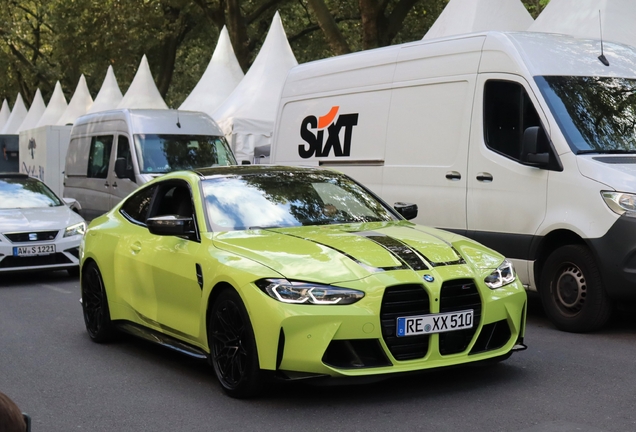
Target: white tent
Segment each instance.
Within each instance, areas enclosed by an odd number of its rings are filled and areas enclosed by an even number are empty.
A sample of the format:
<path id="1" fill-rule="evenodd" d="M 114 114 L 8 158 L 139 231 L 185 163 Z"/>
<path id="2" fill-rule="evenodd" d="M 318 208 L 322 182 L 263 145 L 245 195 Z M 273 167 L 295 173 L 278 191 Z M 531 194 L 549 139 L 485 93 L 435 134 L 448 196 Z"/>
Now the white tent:
<path id="1" fill-rule="evenodd" d="M 87 113 L 93 103 L 93 100 L 88 89 L 84 75 L 82 73 L 75 91 L 65 111 L 58 120 L 56 124 L 61 125 L 73 124 L 77 118 Z"/>
<path id="2" fill-rule="evenodd" d="M 206 113 L 211 116 L 214 112 L 227 98 L 237 86 L 244 76 L 243 72 L 234 53 L 226 27 L 224 26 L 221 32 L 215 49 L 211 59 L 203 75 L 195 87 L 190 94 L 179 108 L 181 110 L 201 111 Z"/>
<path id="3" fill-rule="evenodd" d="M 2 106 L 0 110 L 0 130 L 3 130 L 2 129 L 8 120 L 11 113 L 8 103 L 6 99 L 3 100 Z"/>
<path id="4" fill-rule="evenodd" d="M 159 92 L 157 88 L 151 73 L 146 56 L 144 54 L 136 74 L 131 84 L 123 98 L 116 108 L 141 109 L 169 109 Z"/>
<path id="5" fill-rule="evenodd" d="M 97 95 L 92 105 L 86 113 L 91 113 L 105 111 L 117 108 L 117 107 L 123 98 L 123 96 L 117 82 L 112 66 L 109 66 L 104 80 L 100 90 Z"/>
<path id="6" fill-rule="evenodd" d="M 58 80 L 55 86 L 54 91 L 50 99 L 47 107 L 37 124 L 37 127 L 55 125 L 67 108 L 67 103 L 60 84 Z"/>
<path id="7" fill-rule="evenodd" d="M 636 27 L 633 23 L 636 19 L 636 2 L 632 0 L 552 0 L 529 28 L 530 31 L 568 34 L 577 37 L 600 39 L 602 26 L 602 35 L 605 40 L 636 46 Z"/>
<path id="8" fill-rule="evenodd" d="M 19 127 L 17 131 L 18 133 L 24 130 L 32 129 L 36 127 L 39 121 L 46 109 L 46 106 L 43 99 L 39 88 L 38 88 L 35 95 L 32 103 L 25 118 Z"/>
<path id="9" fill-rule="evenodd" d="M 252 66 L 243 79 L 223 104 L 214 112 L 212 116 L 223 130 L 230 143 L 236 157 L 240 161 L 245 160 L 252 161 L 255 148 L 271 146 L 271 141 L 279 98 L 289 69 L 298 64 L 288 42 L 278 11 L 275 15 L 264 43 Z"/>
<path id="10" fill-rule="evenodd" d="M 21 124 L 24 120 L 27 114 L 27 109 L 23 101 L 21 94 L 18 93 L 16 100 L 10 115 L 6 123 L 0 132 L 0 135 L 12 135 L 18 133 L 18 129 Z"/>
<path id="11" fill-rule="evenodd" d="M 426 34 L 423 39 L 429 39 L 467 33 L 493 30 L 502 31 L 525 31 L 533 22 L 532 17 L 520 0 L 451 0 Z"/>

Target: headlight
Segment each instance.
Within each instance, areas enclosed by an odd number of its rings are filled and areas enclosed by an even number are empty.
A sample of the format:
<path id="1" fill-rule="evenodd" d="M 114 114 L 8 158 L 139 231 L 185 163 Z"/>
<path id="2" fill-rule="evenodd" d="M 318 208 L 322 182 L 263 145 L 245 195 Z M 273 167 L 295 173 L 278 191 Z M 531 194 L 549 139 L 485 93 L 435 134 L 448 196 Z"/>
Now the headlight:
<path id="1" fill-rule="evenodd" d="M 636 212 L 636 195 L 634 194 L 606 191 L 601 192 L 603 198 L 605 202 L 611 210 L 620 215 L 624 214 L 626 212 Z"/>
<path id="2" fill-rule="evenodd" d="M 82 223 L 75 224 L 70 226 L 65 229 L 64 237 L 68 237 L 78 235 L 83 235 L 86 231 L 86 226 L 85 222 L 80 222 Z"/>
<path id="3" fill-rule="evenodd" d="M 364 293 L 357 290 L 305 282 L 291 282 L 285 279 L 263 279 L 256 282 L 257 286 L 271 297 L 284 303 L 299 304 L 332 305 L 345 305 L 354 303 L 364 297 Z"/>
<path id="4" fill-rule="evenodd" d="M 507 260 L 503 260 L 505 261 L 494 271 L 488 276 L 484 280 L 485 283 L 489 288 L 494 289 L 500 288 L 513 282 L 516 280 L 514 269 L 512 263 Z"/>

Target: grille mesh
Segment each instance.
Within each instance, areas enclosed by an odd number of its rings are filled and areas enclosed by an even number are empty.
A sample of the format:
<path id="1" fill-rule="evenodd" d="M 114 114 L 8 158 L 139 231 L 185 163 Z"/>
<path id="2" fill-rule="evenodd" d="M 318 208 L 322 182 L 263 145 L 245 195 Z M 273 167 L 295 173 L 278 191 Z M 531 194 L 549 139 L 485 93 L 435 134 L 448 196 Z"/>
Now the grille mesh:
<path id="1" fill-rule="evenodd" d="M 473 281 L 468 279 L 445 282 L 442 286 L 440 300 L 440 313 L 460 311 L 472 309 L 474 311 L 473 320 L 473 327 L 469 329 L 440 333 L 439 340 L 439 350 L 441 355 L 455 354 L 465 351 L 477 331 L 480 322 L 481 314 L 481 299 L 478 291 Z"/>

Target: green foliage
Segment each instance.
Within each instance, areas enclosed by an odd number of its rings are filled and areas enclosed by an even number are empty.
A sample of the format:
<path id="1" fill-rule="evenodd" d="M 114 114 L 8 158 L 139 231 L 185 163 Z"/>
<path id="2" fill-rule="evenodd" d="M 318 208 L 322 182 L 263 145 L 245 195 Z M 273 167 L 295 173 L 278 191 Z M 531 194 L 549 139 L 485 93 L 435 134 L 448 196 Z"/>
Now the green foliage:
<path id="1" fill-rule="evenodd" d="M 41 89 L 46 103 L 50 97 L 56 82 L 60 80 L 68 101 L 72 97 L 80 76 L 84 73 L 91 94 L 95 97 L 100 88 L 109 65 L 113 66 L 120 87 L 124 93 L 132 80 L 143 55 L 147 55 L 152 73 L 168 105 L 176 108 L 195 86 L 208 64 L 223 24 L 228 26 L 237 56 L 246 70 L 258 53 L 275 12 L 279 11 L 292 48 L 299 63 L 332 56 L 333 52 L 307 0 L 3 0 L 0 9 L 0 70 L 5 71 L 0 77 L 0 101 L 6 97 L 12 106 L 19 91 L 30 104 L 37 88 Z M 377 46 L 420 40 L 442 11 L 448 0 L 388 0 L 373 2 L 369 0 L 325 0 L 325 4 L 335 21 L 350 51 L 363 50 L 364 38 L 375 34 L 368 27 L 377 25 Z M 407 4 L 408 14 L 399 20 L 396 33 L 387 32 L 394 11 Z M 528 0 L 523 2 L 535 18 L 549 0 Z M 377 8 L 378 16 L 374 19 L 363 21 L 360 5 L 365 3 Z"/>

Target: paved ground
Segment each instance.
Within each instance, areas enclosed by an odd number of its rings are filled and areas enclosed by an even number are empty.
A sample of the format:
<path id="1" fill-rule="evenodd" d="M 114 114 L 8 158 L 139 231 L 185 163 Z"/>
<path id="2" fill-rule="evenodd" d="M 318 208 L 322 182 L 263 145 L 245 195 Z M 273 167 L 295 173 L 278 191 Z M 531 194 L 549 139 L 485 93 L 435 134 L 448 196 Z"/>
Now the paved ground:
<path id="1" fill-rule="evenodd" d="M 223 395 L 208 365 L 126 336 L 117 343 L 103 345 L 93 344 L 85 333 L 80 307 L 78 281 L 59 271 L 55 273 L 0 277 L 0 390 L 11 396 L 23 410 L 33 416 L 33 431 L 229 431 L 460 431 L 587 432 L 636 430 L 636 313 L 624 311 L 608 329 L 598 333 L 582 335 L 558 332 L 547 322 L 535 298 L 531 298 L 526 339 L 529 349 L 496 366 L 484 368 L 465 368 L 395 379 L 376 384 L 339 387 L 280 386 L 272 388 L 267 396 L 248 401 L 233 400 Z"/>

